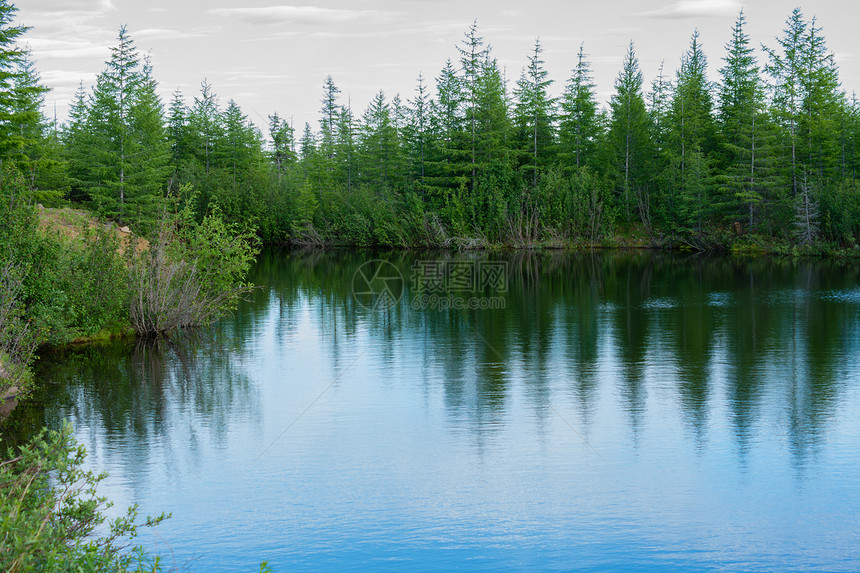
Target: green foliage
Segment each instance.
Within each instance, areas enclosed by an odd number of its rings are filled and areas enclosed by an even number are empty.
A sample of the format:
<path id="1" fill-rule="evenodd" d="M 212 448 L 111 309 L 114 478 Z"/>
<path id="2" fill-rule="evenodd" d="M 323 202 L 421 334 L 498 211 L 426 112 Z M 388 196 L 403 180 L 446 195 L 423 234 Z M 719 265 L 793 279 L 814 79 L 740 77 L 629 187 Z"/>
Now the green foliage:
<path id="1" fill-rule="evenodd" d="M 148 554 L 140 547 L 128 547 L 140 527 L 154 527 L 170 516 L 165 514 L 139 522 L 137 518 L 137 506 L 130 507 L 124 515 L 108 523 L 107 533 L 99 537 L 94 535 L 107 520 L 103 512 L 112 505 L 96 492 L 97 485 L 107 476 L 83 469 L 86 453 L 83 447 L 75 443 L 70 424 L 66 423 L 57 431 L 43 431 L 16 452 L 9 450 L 5 461 L 0 462 L 0 568 L 10 573 L 29 571 L 103 571 L 120 572 L 161 570 L 160 558 Z"/>
<path id="2" fill-rule="evenodd" d="M 624 60 L 624 65 L 615 82 L 615 91 L 610 102 L 610 114 L 609 127 L 606 140 L 609 169 L 615 181 L 615 189 L 617 200 L 623 211 L 625 221 L 628 225 L 632 223 L 634 218 L 637 194 L 647 185 L 649 160 L 652 155 L 652 144 L 649 133 L 649 121 L 642 92 L 643 77 L 632 41 Z"/>
<path id="3" fill-rule="evenodd" d="M 131 323 L 138 334 L 163 334 L 179 328 L 206 325 L 234 309 L 241 297 L 253 288 L 244 279 L 256 255 L 258 240 L 253 230 L 225 222 L 216 204 L 198 223 L 194 217 L 193 199 L 176 217 L 164 213 L 159 224 L 159 231 L 147 251 L 138 254 L 132 268 Z"/>
<path id="4" fill-rule="evenodd" d="M 161 205 L 168 172 L 169 149 L 162 105 L 157 94 L 157 87 L 148 58 L 142 63 L 132 40 L 123 25 L 119 32 L 117 46 L 111 48 L 111 56 L 88 99 L 82 87 L 70 112 L 70 121 L 64 136 L 69 150 L 70 176 L 82 199 L 88 199 L 97 210 L 123 224 L 130 222 L 140 228 L 152 225 Z"/>
<path id="5" fill-rule="evenodd" d="M 474 21 L 436 77 L 433 91 L 421 75 L 412 100 L 378 93 L 360 114 L 329 75 L 323 79 L 318 132 L 307 122 L 300 134 L 279 114 L 268 116 L 268 141 L 233 99 L 223 107 L 208 81 L 188 105 L 177 91 L 165 116 L 150 63 L 141 59 L 124 27 L 92 91 L 80 87 L 60 134 L 41 117 L 42 93 L 36 70 L 14 42 L 27 28 L 10 24 L 15 8 L 0 2 L 0 106 L 0 115 L 23 137 L 5 139 L 0 158 L 14 156 L 37 200 L 58 203 L 62 194 L 72 201 L 87 202 L 113 218 L 134 221 L 137 232 L 159 234 L 156 218 L 164 208 L 189 204 L 188 188 L 197 191 L 192 207 L 199 222 L 217 206 L 220 220 L 233 225 L 253 225 L 262 241 L 311 245 L 344 244 L 375 246 L 496 242 L 513 244 L 620 243 L 608 235 L 646 232 L 652 245 L 685 243 L 694 248 L 712 248 L 749 233 L 789 241 L 803 210 L 809 223 L 805 239 L 851 245 L 858 240 L 856 183 L 860 164 L 860 105 L 840 91 L 838 70 L 819 26 L 796 8 L 760 68 L 745 30 L 745 16 L 740 12 L 727 45 L 719 85 L 709 81 L 705 51 L 696 31 L 676 73 L 664 75 L 662 64 L 646 98 L 643 75 L 631 41 L 606 111 L 602 111 L 582 46 L 560 99 L 553 98 L 540 42 L 535 42 L 519 80 L 510 83 Z M 51 261 L 51 248 L 41 250 L 44 260 Z M 50 268 L 74 265 L 56 260 Z"/>
<path id="6" fill-rule="evenodd" d="M 47 233 L 38 233 L 32 240 L 31 262 L 26 280 L 28 313 L 37 329 L 43 333 L 44 341 L 53 344 L 64 344 L 77 338 L 91 336 L 103 330 L 119 330 L 128 320 L 128 271 L 119 252 L 119 242 L 112 232 L 103 228 L 92 230 L 83 228 L 80 240 L 65 240 Z"/>

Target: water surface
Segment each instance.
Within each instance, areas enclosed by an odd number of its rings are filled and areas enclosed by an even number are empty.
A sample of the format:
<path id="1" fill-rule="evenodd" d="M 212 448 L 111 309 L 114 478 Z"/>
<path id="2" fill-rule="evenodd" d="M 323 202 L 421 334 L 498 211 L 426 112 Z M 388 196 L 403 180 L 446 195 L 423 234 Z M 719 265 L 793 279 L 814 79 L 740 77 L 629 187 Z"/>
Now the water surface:
<path id="1" fill-rule="evenodd" d="M 251 279 L 263 287 L 231 317 L 194 335 L 147 343 L 122 342 L 43 357 L 37 368 L 42 391 L 16 411 L 3 430 L 13 439 L 24 439 L 35 427 L 71 420 L 94 468 L 110 472 L 102 490 L 121 507 L 138 502 L 143 513 L 172 512 L 174 517 L 140 539 L 172 563 L 199 571 L 253 571 L 264 558 L 278 571 L 317 570 L 791 570 L 860 570 L 860 285 L 857 268 L 833 263 L 616 253 L 587 255 L 300 252 L 266 251 Z M 385 259 L 403 278 L 391 301 L 353 297 L 356 272 L 372 259 Z M 504 280 L 481 285 L 445 284 L 445 292 L 429 288 L 426 264 L 436 260 L 478 272 L 480 265 L 504 265 Z M 429 308 L 427 294 L 451 295 L 460 300 L 502 300 L 504 308 Z"/>

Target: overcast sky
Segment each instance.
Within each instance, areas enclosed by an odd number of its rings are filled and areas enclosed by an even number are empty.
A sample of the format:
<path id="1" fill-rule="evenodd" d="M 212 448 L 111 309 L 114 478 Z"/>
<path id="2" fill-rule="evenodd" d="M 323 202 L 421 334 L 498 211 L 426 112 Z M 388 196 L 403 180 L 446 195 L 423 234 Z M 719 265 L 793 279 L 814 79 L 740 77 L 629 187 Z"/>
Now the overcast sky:
<path id="1" fill-rule="evenodd" d="M 316 129 L 323 81 L 329 73 L 359 115 L 377 90 L 411 99 L 419 71 L 432 82 L 448 58 L 457 59 L 455 47 L 474 18 L 512 84 L 518 77 L 538 36 L 542 42 L 546 67 L 555 83 L 552 91 L 560 93 L 583 43 L 592 63 L 601 103 L 609 98 L 629 40 L 633 40 L 648 87 L 663 59 L 666 71 L 673 75 L 696 27 L 714 80 L 739 9 L 743 7 L 754 46 L 773 45 L 795 3 L 781 0 L 519 0 L 297 0 L 293 3 L 275 0 L 247 0 L 238 3 L 221 0 L 19 0 L 18 22 L 33 27 L 24 40 L 31 48 L 45 84 L 54 90 L 47 96 L 48 114 L 56 103 L 60 122 L 65 119 L 68 104 L 81 80 L 88 87 L 103 68 L 120 26 L 125 23 L 139 50 L 150 53 L 166 106 L 173 91 L 180 88 L 188 101 L 198 93 L 201 81 L 206 77 L 223 103 L 234 98 L 251 119 L 262 125 L 273 111 L 293 119 L 298 132 L 306 120 Z M 860 92 L 860 47 L 856 42 L 860 3 L 855 0 L 820 0 L 801 6 L 808 19 L 816 15 L 832 52 L 836 54 L 844 89 Z"/>

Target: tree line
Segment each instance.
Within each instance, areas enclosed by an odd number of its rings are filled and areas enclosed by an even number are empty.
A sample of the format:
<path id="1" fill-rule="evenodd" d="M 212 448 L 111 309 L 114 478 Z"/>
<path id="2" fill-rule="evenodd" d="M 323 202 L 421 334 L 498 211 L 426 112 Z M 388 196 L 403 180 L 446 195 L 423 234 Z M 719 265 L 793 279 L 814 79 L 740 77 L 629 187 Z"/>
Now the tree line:
<path id="1" fill-rule="evenodd" d="M 192 202 L 200 217 L 215 205 L 228 220 L 254 224 L 264 242 L 375 246 L 592 245 L 639 244 L 716 249 L 773 245 L 854 248 L 860 235 L 860 194 L 858 184 L 860 105 L 841 88 L 835 59 L 815 18 L 808 19 L 799 8 L 792 11 L 773 47 L 762 46 L 762 58 L 751 44 L 743 11 L 739 14 L 719 65 L 717 83 L 709 81 L 709 63 L 696 31 L 674 74 L 661 70 L 648 87 L 631 41 L 607 106 L 598 102 L 588 54 L 581 46 L 558 98 L 537 41 L 517 82 L 508 82 L 490 47 L 473 22 L 435 79 L 419 77 L 411 98 L 388 97 L 380 90 L 363 111 L 354 111 L 330 76 L 323 81 L 319 124 L 298 129 L 277 112 L 269 116 L 265 136 L 232 99 L 224 105 L 206 80 L 190 100 L 178 90 L 166 106 L 159 97 L 151 63 L 140 55 L 124 26 L 107 62 L 91 89 L 81 85 L 64 125 L 48 122 L 41 113 L 44 95 L 36 70 L 15 42 L 25 28 L 10 26 L 14 8 L 5 3 L 0 107 L 3 115 L 0 155 L 20 166 L 37 198 L 87 204 L 109 217 L 146 228 L 166 206 Z"/>

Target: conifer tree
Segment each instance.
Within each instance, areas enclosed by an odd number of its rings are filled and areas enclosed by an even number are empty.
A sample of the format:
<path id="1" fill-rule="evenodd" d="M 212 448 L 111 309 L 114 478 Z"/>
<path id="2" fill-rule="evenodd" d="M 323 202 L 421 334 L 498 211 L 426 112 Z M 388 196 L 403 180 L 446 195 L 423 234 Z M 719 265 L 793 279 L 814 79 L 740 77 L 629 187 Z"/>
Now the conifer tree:
<path id="1" fill-rule="evenodd" d="M 574 166 L 578 169 L 592 161 L 597 140 L 600 130 L 600 116 L 595 95 L 595 85 L 592 80 L 590 63 L 586 59 L 583 45 L 581 45 L 577 57 L 577 64 L 565 88 L 561 102 L 561 113 L 559 125 L 559 134 L 560 158 L 566 167 Z"/>
<path id="2" fill-rule="evenodd" d="M 36 191 L 38 187 L 37 182 L 50 184 L 51 178 L 50 171 L 55 171 L 61 168 L 56 140 L 43 115 L 44 96 L 49 90 L 42 85 L 40 76 L 30 56 L 29 51 L 25 51 L 18 63 L 18 73 L 14 83 L 9 117 L 7 126 L 9 139 L 5 142 L 10 158 L 14 160 L 32 191 Z M 42 188 L 38 194 L 39 198 L 58 198 L 59 194 Z"/>
<path id="3" fill-rule="evenodd" d="M 282 180 L 288 167 L 294 165 L 297 160 L 295 149 L 295 142 L 294 131 L 291 125 L 276 113 L 269 116 L 269 137 L 272 143 L 271 159 L 279 184 Z"/>
<path id="4" fill-rule="evenodd" d="M 643 78 L 632 40 L 624 59 L 623 67 L 615 82 L 615 91 L 610 102 L 610 119 L 607 140 L 610 159 L 616 182 L 616 193 L 620 198 L 620 202 L 627 224 L 632 223 L 632 211 L 637 194 L 647 182 L 647 169 L 651 144 L 648 132 L 649 123 L 642 91 Z"/>
<path id="5" fill-rule="evenodd" d="M 133 94 L 130 115 L 131 132 L 133 140 L 132 152 L 129 157 L 130 169 L 128 181 L 134 192 L 136 216 L 137 220 L 144 220 L 156 214 L 170 170 L 170 144 L 165 126 L 164 110 L 157 92 L 157 83 L 154 78 L 151 62 L 147 56 L 141 71 L 141 77 L 137 92 Z"/>
<path id="6" fill-rule="evenodd" d="M 470 133 L 470 160 L 471 166 L 470 189 L 474 190 L 477 171 L 477 154 L 478 123 L 477 114 L 479 81 L 484 63 L 489 55 L 490 48 L 486 45 L 484 39 L 477 33 L 477 20 L 475 20 L 465 34 L 461 44 L 457 49 L 460 55 L 460 61 L 463 75 L 462 80 L 462 93 L 465 110 L 465 117 Z"/>
<path id="7" fill-rule="evenodd" d="M 391 119 L 391 108 L 386 99 L 383 92 L 379 91 L 370 103 L 363 116 L 360 137 L 360 169 L 362 182 L 378 192 L 394 191 L 400 179 L 398 168 L 400 161 L 400 149 L 397 132 Z"/>
<path id="8" fill-rule="evenodd" d="M 17 44 L 19 39 L 30 27 L 13 24 L 18 8 L 5 0 L 0 0 L 0 165 L 6 158 L 20 154 L 20 149 L 24 144 L 18 132 L 22 124 L 32 124 L 35 118 L 27 110 L 21 111 L 18 100 L 21 96 L 22 67 L 27 52 Z"/>
<path id="9" fill-rule="evenodd" d="M 356 129 L 355 122 L 350 105 L 340 107 L 336 128 L 337 134 L 335 152 L 338 159 L 339 179 L 349 195 L 352 193 L 358 174 L 358 156 L 356 138 Z"/>
<path id="10" fill-rule="evenodd" d="M 710 203 L 708 195 L 711 155 L 716 149 L 716 128 L 712 112 L 711 85 L 707 77 L 707 61 L 696 30 L 693 34 L 689 50 L 684 55 L 677 75 L 671 108 L 670 146 L 677 157 L 679 176 L 679 205 L 682 225 L 701 233 L 704 217 L 708 214 Z"/>
<path id="11" fill-rule="evenodd" d="M 188 124 L 193 135 L 192 153 L 202 167 L 205 173 L 209 173 L 213 165 L 214 148 L 223 131 L 220 122 L 221 112 L 217 96 L 208 82 L 205 78 L 201 84 L 200 94 L 194 97 L 194 101 L 188 116 Z"/>
<path id="12" fill-rule="evenodd" d="M 432 102 L 431 122 L 433 130 L 437 135 L 434 153 L 425 162 L 432 174 L 432 195 L 436 195 L 433 202 L 441 207 L 453 196 L 459 194 L 461 189 L 465 190 L 471 171 L 470 147 L 467 140 L 462 113 L 463 99 L 462 82 L 455 69 L 450 58 L 436 80 L 437 98 Z"/>
<path id="13" fill-rule="evenodd" d="M 551 162 L 550 150 L 554 140 L 555 98 L 550 96 L 549 89 L 553 82 L 544 67 L 544 61 L 540 58 L 543 51 L 539 39 L 537 39 L 527 67 L 523 71 L 514 91 L 516 102 L 514 111 L 515 123 L 524 156 L 524 160 L 521 167 L 528 177 L 533 188 L 537 186 L 540 171 Z"/>
<path id="14" fill-rule="evenodd" d="M 768 56 L 768 62 L 764 68 L 772 78 L 770 85 L 772 112 L 777 125 L 781 128 L 789 169 L 788 175 L 792 199 L 796 197 L 798 192 L 798 124 L 802 112 L 801 107 L 803 99 L 801 79 L 803 71 L 803 44 L 807 26 L 800 8 L 795 8 L 787 20 L 782 37 L 777 39 L 780 50 L 763 47 Z"/>
<path id="15" fill-rule="evenodd" d="M 764 87 L 760 79 L 758 66 L 745 29 L 746 19 L 742 10 L 733 28 L 732 37 L 726 47 L 725 65 L 720 71 L 721 82 L 719 87 L 717 116 L 722 136 L 722 147 L 723 161 L 721 167 L 722 211 L 730 219 L 745 215 L 747 229 L 752 231 L 755 223 L 755 213 L 766 199 L 775 184 L 773 139 L 764 99 Z"/>
<path id="16" fill-rule="evenodd" d="M 407 147 L 410 166 L 410 172 L 423 200 L 426 200 L 426 179 L 427 173 L 426 160 L 428 149 L 428 140 L 430 136 L 430 111 L 431 103 L 429 93 L 422 74 L 419 74 L 414 98 L 408 101 L 408 117 L 404 132 L 404 137 Z"/>
<path id="17" fill-rule="evenodd" d="M 320 153 L 330 160 L 334 160 L 334 152 L 337 122 L 340 114 L 340 106 L 338 103 L 338 96 L 341 90 L 336 87 L 331 76 L 327 74 L 323 86 L 323 95 L 321 99 L 320 120 L 320 136 L 319 147 Z"/>

